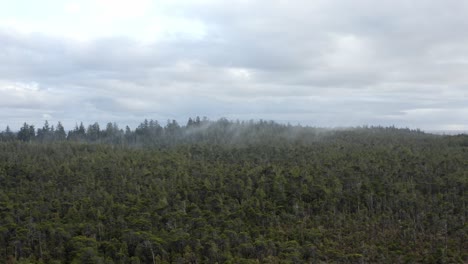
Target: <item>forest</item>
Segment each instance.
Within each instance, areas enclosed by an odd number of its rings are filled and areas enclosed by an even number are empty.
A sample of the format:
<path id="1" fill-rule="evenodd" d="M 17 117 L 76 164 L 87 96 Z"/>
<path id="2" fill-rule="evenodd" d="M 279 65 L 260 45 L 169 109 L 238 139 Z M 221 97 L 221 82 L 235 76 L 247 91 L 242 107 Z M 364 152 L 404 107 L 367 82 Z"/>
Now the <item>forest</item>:
<path id="1" fill-rule="evenodd" d="M 40 129 L 26 123 L 16 132 L 8 127 L 0 133 L 0 262 L 7 263 L 307 263 L 468 263 L 467 187 L 468 183 L 468 136 L 463 134 L 450 136 L 429 134 L 419 130 L 390 127 L 359 127 L 344 129 L 330 129 L 277 123 L 270 121 L 231 121 L 223 118 L 216 121 L 196 117 L 181 125 L 173 119 L 162 125 L 156 120 L 146 120 L 134 129 L 109 123 L 103 128 L 97 123 L 86 126 L 81 123 L 67 132 L 61 123 L 50 125 L 47 121 Z"/>

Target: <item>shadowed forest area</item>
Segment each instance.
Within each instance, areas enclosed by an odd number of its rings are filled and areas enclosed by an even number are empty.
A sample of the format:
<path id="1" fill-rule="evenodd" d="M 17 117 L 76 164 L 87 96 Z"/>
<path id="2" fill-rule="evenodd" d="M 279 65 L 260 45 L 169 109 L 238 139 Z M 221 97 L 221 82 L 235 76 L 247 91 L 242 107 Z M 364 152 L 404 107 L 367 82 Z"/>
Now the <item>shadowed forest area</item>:
<path id="1" fill-rule="evenodd" d="M 466 263 L 468 259 L 467 191 L 468 177 L 468 135 L 445 136 L 428 134 L 421 131 L 391 127 L 364 127 L 336 130 L 279 124 L 268 121 L 250 121 L 246 122 L 195 118 L 182 125 L 170 120 L 163 126 L 153 120 L 146 120 L 133 130 L 128 127 L 122 129 L 110 122 L 103 129 L 96 123 L 86 127 L 82 124 L 67 132 L 60 123 L 52 126 L 47 123 L 39 129 L 25 123 L 18 132 L 6 129 L 0 134 L 0 262 L 13 263 Z"/>

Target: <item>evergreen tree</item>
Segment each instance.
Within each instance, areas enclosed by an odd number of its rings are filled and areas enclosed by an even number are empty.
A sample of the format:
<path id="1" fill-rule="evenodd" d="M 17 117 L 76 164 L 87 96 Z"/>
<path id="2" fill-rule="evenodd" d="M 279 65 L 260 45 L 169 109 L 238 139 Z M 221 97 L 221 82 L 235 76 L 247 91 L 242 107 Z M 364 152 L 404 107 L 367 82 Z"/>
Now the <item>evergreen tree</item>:
<path id="1" fill-rule="evenodd" d="M 66 139 L 66 133 L 64 128 L 60 121 L 59 121 L 55 130 L 54 135 L 56 140 L 62 141 Z"/>
<path id="2" fill-rule="evenodd" d="M 34 139 L 35 137 L 35 130 L 33 125 L 29 125 L 25 122 L 21 128 L 20 129 L 17 135 L 18 140 L 28 142 Z"/>

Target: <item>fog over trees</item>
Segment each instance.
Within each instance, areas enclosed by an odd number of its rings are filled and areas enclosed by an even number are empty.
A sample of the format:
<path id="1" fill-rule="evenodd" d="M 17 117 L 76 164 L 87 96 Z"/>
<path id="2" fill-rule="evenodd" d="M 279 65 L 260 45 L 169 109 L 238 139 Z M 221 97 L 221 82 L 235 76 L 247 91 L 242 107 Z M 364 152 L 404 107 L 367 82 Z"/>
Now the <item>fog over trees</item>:
<path id="1" fill-rule="evenodd" d="M 156 120 L 150 120 L 146 119 L 133 130 L 128 126 L 121 128 L 115 123 L 110 122 L 103 126 L 96 122 L 86 126 L 82 123 L 76 124 L 73 129 L 66 131 L 60 121 L 55 126 L 46 121 L 42 127 L 35 127 L 26 123 L 15 133 L 8 126 L 0 135 L 0 141 L 7 141 L 17 140 L 27 142 L 51 142 L 66 141 L 94 143 L 105 143 L 124 146 L 151 147 L 166 147 L 181 144 L 196 143 L 225 144 L 232 145 L 236 144 L 265 143 L 272 142 L 279 143 L 287 141 L 294 142 L 310 142 L 325 139 L 338 134 L 342 135 L 359 132 L 363 133 L 404 134 L 423 134 L 421 130 L 399 129 L 394 127 L 368 126 L 361 127 L 339 128 L 335 129 L 285 124 L 262 120 L 256 121 L 232 121 L 222 118 L 216 121 L 212 121 L 205 117 L 189 118 L 186 124 L 180 124 L 175 120 L 169 120 L 164 124 Z"/>
<path id="2" fill-rule="evenodd" d="M 427 134 L 420 131 L 390 127 L 365 127 L 338 130 L 277 124 L 269 121 L 235 121 L 194 118 L 182 125 L 170 120 L 164 125 L 154 120 L 145 120 L 134 130 L 111 123 L 103 126 L 97 123 L 86 126 L 81 123 L 67 132 L 60 123 L 52 125 L 47 122 L 40 129 L 25 123 L 18 132 L 6 128 L 0 135 L 0 262 L 13 263 L 467 263 L 467 233 L 468 135 L 446 136 Z"/>

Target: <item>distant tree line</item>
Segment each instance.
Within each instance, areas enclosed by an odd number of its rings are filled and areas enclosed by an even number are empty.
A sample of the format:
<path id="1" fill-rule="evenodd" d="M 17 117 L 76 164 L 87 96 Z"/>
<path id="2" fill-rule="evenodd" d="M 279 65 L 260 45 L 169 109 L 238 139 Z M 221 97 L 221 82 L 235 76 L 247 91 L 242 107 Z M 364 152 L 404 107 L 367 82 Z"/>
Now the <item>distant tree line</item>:
<path id="1" fill-rule="evenodd" d="M 230 144 L 244 144 L 292 142 L 302 143 L 313 142 L 319 140 L 336 139 L 338 135 L 344 139 L 354 133 L 380 134 L 380 136 L 403 135 L 412 136 L 425 133 L 419 130 L 399 129 L 394 127 L 368 126 L 347 129 L 337 130 L 297 125 L 281 124 L 271 121 L 230 121 L 224 118 L 212 122 L 207 118 L 189 118 L 185 125 L 181 125 L 175 120 L 168 120 L 166 125 L 162 125 L 156 120 L 145 120 L 132 130 L 128 125 L 123 129 L 116 124 L 109 122 L 104 128 L 98 122 L 85 126 L 82 122 L 67 132 L 60 121 L 55 126 L 46 121 L 42 128 L 37 128 L 25 122 L 18 132 L 13 132 L 8 126 L 0 134 L 0 141 L 7 141 L 40 142 L 44 143 L 51 142 L 69 141 L 87 143 L 103 143 L 126 146 L 157 147 L 164 147 L 182 144 L 201 143 Z"/>

